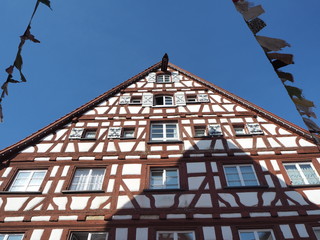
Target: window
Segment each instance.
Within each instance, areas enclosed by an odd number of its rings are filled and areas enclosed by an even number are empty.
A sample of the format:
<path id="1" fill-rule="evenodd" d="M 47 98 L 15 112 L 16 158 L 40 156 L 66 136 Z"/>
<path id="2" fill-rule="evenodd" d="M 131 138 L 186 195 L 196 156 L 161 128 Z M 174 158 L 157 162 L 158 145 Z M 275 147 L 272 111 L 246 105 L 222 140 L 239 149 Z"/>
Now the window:
<path id="1" fill-rule="evenodd" d="M 69 190 L 78 191 L 80 191 L 101 190 L 105 171 L 105 169 L 99 168 L 92 169 L 88 168 L 85 168 L 81 169 L 77 169 L 75 173 L 71 184 Z"/>
<path id="2" fill-rule="evenodd" d="M 171 96 L 156 96 L 155 99 L 155 106 L 172 106 L 173 104 L 173 97 Z"/>
<path id="3" fill-rule="evenodd" d="M 257 178 L 252 165 L 233 165 L 231 166 L 224 166 L 224 171 L 226 176 L 227 184 L 229 187 L 238 186 L 255 186 L 259 185 Z"/>
<path id="4" fill-rule="evenodd" d="M 311 163 L 296 163 L 284 164 L 284 166 L 291 181 L 292 186 L 293 185 L 299 185 L 316 184 L 320 184 L 320 180 L 319 176 Z"/>
<path id="5" fill-rule="evenodd" d="M 124 128 L 122 134 L 122 138 L 134 138 L 134 132 L 135 132 L 134 128 Z"/>
<path id="6" fill-rule="evenodd" d="M 176 168 L 151 168 L 150 173 L 150 189 L 178 189 L 179 187 L 179 182 L 178 169 Z"/>
<path id="7" fill-rule="evenodd" d="M 177 140 L 178 138 L 177 124 L 175 123 L 153 123 L 151 126 L 151 140 L 154 141 L 158 141 L 156 140 L 163 141 Z"/>
<path id="8" fill-rule="evenodd" d="M 106 240 L 108 236 L 107 232 L 73 232 L 71 235 L 71 236 L 70 240 Z"/>
<path id="9" fill-rule="evenodd" d="M 187 95 L 187 103 L 190 103 L 197 102 L 197 96 L 195 95 Z"/>
<path id="10" fill-rule="evenodd" d="M 9 189 L 10 192 L 16 192 L 23 191 L 27 192 L 34 191 L 39 191 L 41 185 L 45 176 L 46 172 L 46 170 L 19 170 L 14 180 Z"/>
<path id="11" fill-rule="evenodd" d="M 320 240 L 320 228 L 313 228 L 313 230 L 315 234 L 317 240 Z"/>
<path id="12" fill-rule="evenodd" d="M 22 234 L 4 234 L 0 233 L 0 240 L 22 240 L 24 235 Z"/>
<path id="13" fill-rule="evenodd" d="M 275 238 L 273 234 L 272 230 L 243 230 L 239 231 L 240 236 L 240 240 L 275 240 Z"/>
<path id="14" fill-rule="evenodd" d="M 86 130 L 84 133 L 82 138 L 87 139 L 95 139 L 96 137 L 96 130 Z"/>
<path id="15" fill-rule="evenodd" d="M 130 103 L 131 104 L 141 104 L 142 100 L 142 98 L 140 97 L 132 97 Z"/>
<path id="16" fill-rule="evenodd" d="M 95 139 L 96 135 L 96 130 L 94 129 L 75 128 L 73 128 L 70 133 L 69 138 L 70 139 Z"/>
<path id="17" fill-rule="evenodd" d="M 248 135 L 246 134 L 255 135 L 263 135 L 264 133 L 259 124 L 257 123 L 248 123 L 245 125 L 234 125 L 233 127 L 236 135 Z"/>
<path id="18" fill-rule="evenodd" d="M 235 125 L 237 126 L 233 126 L 234 130 L 236 135 L 244 135 L 248 133 L 246 132 L 245 129 L 243 125 Z"/>
<path id="19" fill-rule="evenodd" d="M 206 127 L 204 126 L 196 126 L 194 127 L 195 131 L 195 137 L 202 137 L 206 136 Z"/>
<path id="20" fill-rule="evenodd" d="M 156 82 L 159 83 L 169 83 L 171 82 L 170 75 L 164 74 L 160 75 L 157 75 Z"/>
<path id="21" fill-rule="evenodd" d="M 158 231 L 157 234 L 157 240 L 195 240 L 195 236 L 193 231 Z"/>

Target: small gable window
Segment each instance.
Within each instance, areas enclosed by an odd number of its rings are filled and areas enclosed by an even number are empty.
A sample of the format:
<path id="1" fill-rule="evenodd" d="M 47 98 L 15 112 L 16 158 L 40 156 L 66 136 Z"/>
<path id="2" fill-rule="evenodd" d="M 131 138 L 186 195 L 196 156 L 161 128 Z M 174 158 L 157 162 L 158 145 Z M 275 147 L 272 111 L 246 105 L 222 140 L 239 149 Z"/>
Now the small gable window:
<path id="1" fill-rule="evenodd" d="M 133 128 L 124 128 L 122 134 L 122 138 L 134 138 L 135 129 Z"/>
<path id="2" fill-rule="evenodd" d="M 69 138 L 70 139 L 95 139 L 96 137 L 96 129 L 92 129 L 78 128 L 73 128 L 70 133 Z"/>
<path id="3" fill-rule="evenodd" d="M 85 130 L 83 136 L 84 139 L 95 139 L 96 137 L 96 130 Z"/>
<path id="4" fill-rule="evenodd" d="M 161 95 L 159 96 L 155 96 L 155 106 L 172 106 L 173 104 L 173 97 L 171 96 L 165 96 Z"/>
<path id="5" fill-rule="evenodd" d="M 195 126 L 194 129 L 195 133 L 195 137 L 202 137 L 206 136 L 206 126 Z"/>
<path id="6" fill-rule="evenodd" d="M 159 83 L 170 83 L 171 81 L 170 75 L 168 74 L 160 74 L 162 75 L 157 75 L 156 82 Z"/>

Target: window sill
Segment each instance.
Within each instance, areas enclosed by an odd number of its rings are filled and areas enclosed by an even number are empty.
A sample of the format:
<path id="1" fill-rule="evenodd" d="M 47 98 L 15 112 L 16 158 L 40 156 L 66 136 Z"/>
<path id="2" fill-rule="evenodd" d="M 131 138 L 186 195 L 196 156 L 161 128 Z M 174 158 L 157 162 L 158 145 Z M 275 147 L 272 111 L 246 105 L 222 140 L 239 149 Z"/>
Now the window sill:
<path id="1" fill-rule="evenodd" d="M 194 138 L 201 139 L 201 138 L 206 139 L 208 139 L 216 137 L 223 137 L 223 135 L 213 135 L 209 136 L 194 136 Z"/>
<path id="2" fill-rule="evenodd" d="M 320 184 L 304 184 L 302 185 L 286 185 L 290 188 L 303 188 L 316 187 L 320 187 Z"/>
<path id="3" fill-rule="evenodd" d="M 25 194 L 30 195 L 38 195 L 43 193 L 40 191 L 0 191 L 0 196 L 1 194 L 6 195 L 27 195 Z"/>
<path id="4" fill-rule="evenodd" d="M 226 189 L 248 189 L 263 188 L 261 189 L 269 188 L 269 186 L 267 185 L 259 185 L 255 186 L 227 186 L 223 188 Z"/>
<path id="5" fill-rule="evenodd" d="M 103 193 L 106 191 L 100 190 L 78 190 L 80 191 L 72 190 L 63 190 L 62 193 L 67 194 L 79 194 L 94 193 Z"/>
<path id="6" fill-rule="evenodd" d="M 121 140 L 128 140 L 137 139 L 135 137 L 120 137 Z"/>
<path id="7" fill-rule="evenodd" d="M 152 107 L 157 108 L 171 108 L 169 107 L 174 108 L 175 108 L 178 106 L 176 105 L 155 105 Z"/>
<path id="8" fill-rule="evenodd" d="M 146 143 L 151 144 L 160 144 L 158 143 L 165 144 L 180 143 L 182 143 L 184 142 L 180 140 L 176 140 L 166 141 L 157 140 L 155 141 L 149 141 Z"/>
<path id="9" fill-rule="evenodd" d="M 180 192 L 187 191 L 186 189 L 177 188 L 179 189 L 144 189 L 143 192 L 174 192 L 172 191 L 176 192 Z"/>

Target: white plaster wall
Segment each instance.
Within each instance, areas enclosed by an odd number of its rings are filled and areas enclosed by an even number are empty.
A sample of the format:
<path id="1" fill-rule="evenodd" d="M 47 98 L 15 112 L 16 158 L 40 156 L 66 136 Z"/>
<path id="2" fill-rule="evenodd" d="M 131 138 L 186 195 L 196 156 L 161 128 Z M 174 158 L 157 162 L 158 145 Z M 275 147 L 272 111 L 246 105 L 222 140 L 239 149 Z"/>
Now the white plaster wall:
<path id="1" fill-rule="evenodd" d="M 212 207 L 211 195 L 209 194 L 201 194 L 201 196 L 198 201 L 196 205 L 194 206 L 196 207 L 200 207 L 198 208 L 205 207 Z"/>
<path id="2" fill-rule="evenodd" d="M 153 196 L 155 200 L 155 206 L 158 208 L 166 208 L 170 207 L 174 204 L 174 200 L 175 194 L 165 194 L 161 195 L 155 194 Z"/>
<path id="3" fill-rule="evenodd" d="M 35 231 L 34 229 L 30 238 L 30 240 L 41 240 L 42 234 L 43 236 L 44 229 L 35 229 Z"/>
<path id="4" fill-rule="evenodd" d="M 7 202 L 4 209 L 6 211 L 18 211 L 21 207 L 29 198 L 27 197 L 9 197 L 8 199 L 7 197 Z"/>
<path id="5" fill-rule="evenodd" d="M 315 204 L 320 205 L 320 190 L 305 190 L 302 192 L 304 192 L 309 200 L 310 201 Z"/>
<path id="6" fill-rule="evenodd" d="M 72 201 L 70 206 L 71 210 L 83 210 L 85 208 L 90 197 L 72 197 Z"/>
<path id="7" fill-rule="evenodd" d="M 123 167 L 122 171 L 122 175 L 140 175 L 141 173 L 141 164 L 124 164 Z"/>
<path id="8" fill-rule="evenodd" d="M 242 193 L 237 193 L 237 194 L 239 197 L 241 203 L 245 206 L 257 206 L 258 204 L 258 197 L 256 192 L 246 192 Z"/>
<path id="9" fill-rule="evenodd" d="M 63 234 L 63 229 L 53 229 L 50 236 L 49 240 L 61 240 L 62 232 Z"/>
<path id="10" fill-rule="evenodd" d="M 99 209 L 101 205 L 105 203 L 109 198 L 110 197 L 104 196 L 97 196 L 99 197 L 95 197 L 92 202 L 90 208 L 91 209 Z"/>

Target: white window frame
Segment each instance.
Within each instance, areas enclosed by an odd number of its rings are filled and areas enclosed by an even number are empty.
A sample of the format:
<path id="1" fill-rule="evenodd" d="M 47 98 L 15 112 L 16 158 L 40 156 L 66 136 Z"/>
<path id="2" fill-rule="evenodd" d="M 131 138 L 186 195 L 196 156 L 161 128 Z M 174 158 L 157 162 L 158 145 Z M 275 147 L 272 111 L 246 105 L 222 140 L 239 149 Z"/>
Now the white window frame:
<path id="1" fill-rule="evenodd" d="M 156 95 L 154 98 L 154 106 L 174 106 L 174 103 L 173 96 L 167 95 Z M 163 104 L 157 104 L 157 99 L 160 99 L 158 98 L 162 98 L 162 100 Z M 165 98 L 169 98 L 171 102 L 171 104 L 167 104 L 167 99 Z"/>
<path id="2" fill-rule="evenodd" d="M 197 126 L 198 125 L 194 126 L 194 129 L 195 135 L 193 136 L 198 137 L 203 137 L 207 136 L 206 130 L 206 126 L 204 125 L 199 125 Z M 199 131 L 202 131 L 203 129 L 203 135 L 199 134 Z"/>
<path id="3" fill-rule="evenodd" d="M 91 232 L 81 231 L 77 232 L 75 231 L 71 233 L 70 240 L 88 240 L 92 240 L 92 236 L 96 234 L 105 234 L 106 236 L 105 240 L 109 239 L 108 238 L 108 232 Z M 80 238 L 82 239 L 80 239 L 76 236 L 73 235 L 79 233 L 77 234 L 82 233 L 86 234 L 87 232 L 88 236 L 87 235 L 86 239 Z"/>
<path id="4" fill-rule="evenodd" d="M 153 167 L 151 168 L 150 169 L 150 181 L 149 188 L 152 189 L 156 189 L 154 190 L 161 189 L 180 189 L 180 184 L 179 169 L 175 167 L 168 167 L 164 168 L 160 167 Z M 170 170 L 174 170 L 176 171 L 177 185 L 176 187 L 168 187 L 166 181 L 167 183 L 167 171 Z M 154 187 L 152 184 L 152 178 L 153 180 L 152 172 L 156 172 L 154 171 L 162 171 L 162 183 L 161 187 Z"/>
<path id="5" fill-rule="evenodd" d="M 166 122 L 165 123 L 161 122 L 153 122 L 155 123 L 151 123 L 150 134 L 150 140 L 153 141 L 172 141 L 179 140 L 179 134 L 178 127 L 178 123 L 174 123 Z M 153 132 L 153 127 L 157 125 L 161 125 L 162 127 L 162 133 L 163 137 L 154 137 L 152 136 Z M 167 135 L 167 126 L 169 125 L 175 125 L 176 136 L 168 138 Z"/>
<path id="6" fill-rule="evenodd" d="M 103 182 L 104 182 L 105 172 L 106 172 L 104 168 L 78 168 L 75 171 L 71 182 L 69 188 L 70 191 L 97 191 L 102 190 Z M 102 169 L 103 171 L 103 172 L 100 184 L 98 188 L 96 189 L 88 189 L 90 185 L 92 182 L 93 171 L 98 169 L 100 170 Z M 88 175 L 84 176 L 85 180 L 82 182 L 79 181 L 76 186 L 75 189 L 73 187 L 74 181 L 77 171 L 81 171 L 79 170 L 89 170 L 89 171 Z M 79 185 L 85 185 L 80 189 L 79 190 Z"/>
<path id="7" fill-rule="evenodd" d="M 260 185 L 259 182 L 258 178 L 253 165 L 251 164 L 240 164 L 238 165 L 227 165 L 223 166 L 225 176 L 227 184 L 230 187 L 249 187 L 258 186 Z M 252 170 L 255 177 L 255 179 L 257 183 L 257 185 L 245 185 L 245 180 L 244 182 L 243 174 L 240 167 L 244 167 L 242 166 L 250 166 Z M 237 173 L 240 180 L 240 186 L 233 186 L 229 185 L 228 176 L 226 171 L 227 170 L 225 169 L 229 167 L 236 167 Z"/>
<path id="8" fill-rule="evenodd" d="M 20 240 L 22 240 L 24 238 L 24 234 L 22 233 L 0 233 L 0 236 L 5 238 L 2 239 L 4 240 L 8 240 L 9 237 L 16 236 L 21 236 Z"/>
<path id="9" fill-rule="evenodd" d="M 171 76 L 168 74 L 159 74 L 161 75 L 157 75 L 156 78 L 156 83 L 171 83 L 172 81 Z"/>
<path id="10" fill-rule="evenodd" d="M 259 235 L 258 237 L 258 232 L 270 232 L 273 239 L 271 240 L 276 240 L 276 238 L 275 237 L 272 229 L 252 229 L 248 230 L 239 230 L 239 234 L 240 240 L 247 240 L 243 238 L 241 238 L 241 233 L 247 233 L 245 232 L 250 233 L 248 232 L 253 233 L 254 233 L 255 240 L 260 240 Z"/>
<path id="11" fill-rule="evenodd" d="M 11 192 L 28 192 L 39 191 L 40 188 L 46 175 L 47 171 L 48 170 L 19 170 L 16 175 L 8 191 Z M 19 178 L 19 174 L 25 172 L 27 172 L 31 173 L 27 179 L 22 186 L 24 188 L 21 190 L 12 190 L 13 187 L 18 187 L 14 185 L 16 184 L 16 182 Z M 41 181 L 37 186 L 37 189 L 35 190 L 27 190 L 28 187 L 30 187 L 30 183 L 33 179 L 35 173 L 39 173 L 40 172 L 44 173 L 43 177 Z"/>
<path id="12" fill-rule="evenodd" d="M 178 240 L 178 233 L 192 233 L 192 235 L 193 239 L 191 240 L 195 240 L 196 239 L 195 236 L 195 232 L 190 230 L 191 231 L 157 231 L 157 240 L 159 240 L 159 235 L 162 233 L 169 233 L 167 234 L 173 233 L 174 240 Z"/>
<path id="13" fill-rule="evenodd" d="M 320 183 L 320 177 L 318 173 L 311 162 L 297 162 L 295 163 L 285 163 L 283 164 L 289 178 L 291 182 L 293 182 L 292 181 L 288 172 L 285 166 L 294 165 L 298 171 L 299 174 L 305 185 L 308 185 L 312 183 L 309 183 L 308 179 L 299 165 L 306 164 L 310 165 L 315 174 L 319 181 Z M 304 185 L 302 184 L 292 184 L 295 185 Z"/>

